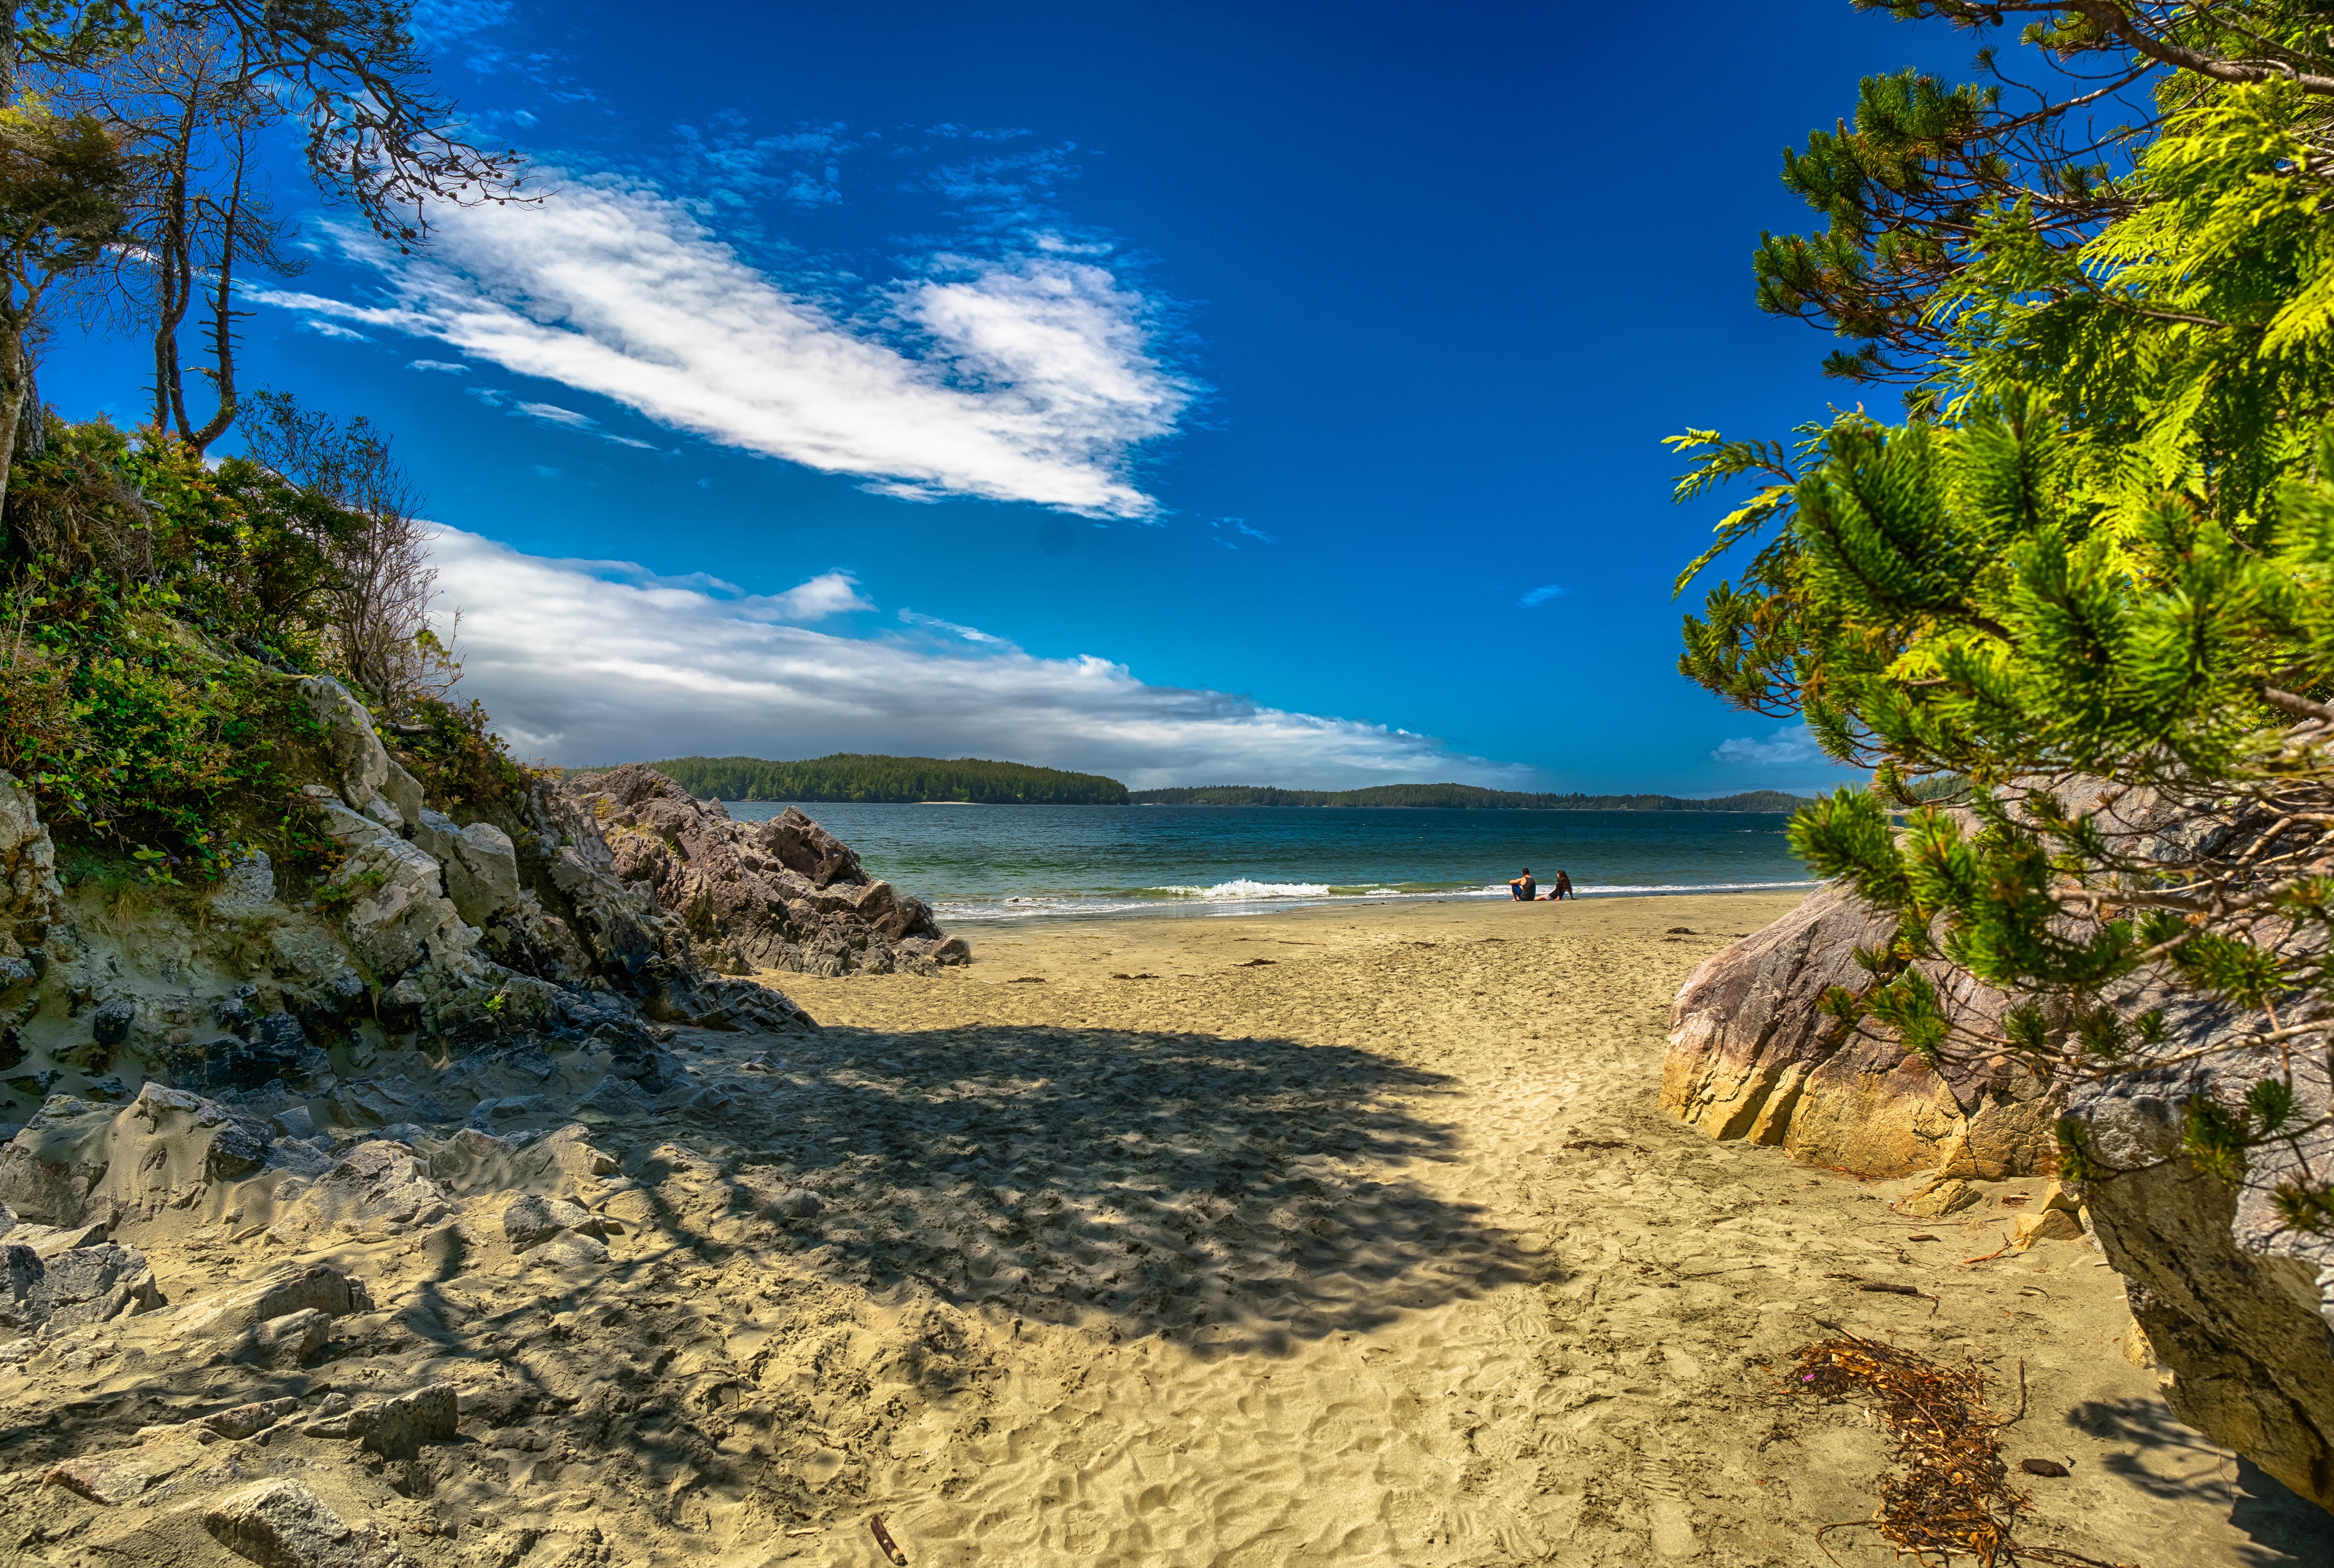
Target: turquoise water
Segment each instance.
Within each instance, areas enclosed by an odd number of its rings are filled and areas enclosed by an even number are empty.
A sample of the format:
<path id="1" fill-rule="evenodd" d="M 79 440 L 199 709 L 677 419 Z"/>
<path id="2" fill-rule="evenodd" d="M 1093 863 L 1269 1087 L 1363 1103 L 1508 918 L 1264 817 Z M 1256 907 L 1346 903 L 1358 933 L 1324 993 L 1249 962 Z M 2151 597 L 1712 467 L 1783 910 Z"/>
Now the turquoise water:
<path id="1" fill-rule="evenodd" d="M 1509 897 L 1505 881 L 1529 864 L 1545 886 L 1561 867 L 1583 897 L 1812 886 L 1784 839 L 1784 813 L 1496 811 L 1436 809 L 1000 806 L 816 804 L 801 808 L 859 852 L 871 872 L 931 903 L 943 922 L 1050 915 L 1169 912 L 1224 913 L 1358 897 Z M 785 810 L 783 803 L 728 803 L 738 821 L 763 820 Z"/>

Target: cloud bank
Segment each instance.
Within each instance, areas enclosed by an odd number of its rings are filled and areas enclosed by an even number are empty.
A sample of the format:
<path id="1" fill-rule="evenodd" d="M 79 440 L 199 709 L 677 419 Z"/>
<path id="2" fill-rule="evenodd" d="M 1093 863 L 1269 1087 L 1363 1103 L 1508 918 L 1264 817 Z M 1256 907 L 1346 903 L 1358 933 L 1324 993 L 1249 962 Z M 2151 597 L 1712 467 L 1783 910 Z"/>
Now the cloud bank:
<path id="1" fill-rule="evenodd" d="M 964 628 L 911 615 L 908 631 L 853 638 L 804 624 L 874 607 L 845 573 L 829 572 L 778 595 L 747 596 L 710 577 L 660 578 L 632 563 L 531 557 L 479 536 L 447 529 L 432 547 L 447 611 L 460 609 L 465 695 L 481 699 L 520 755 L 572 765 L 695 754 L 800 757 L 843 750 L 947 756 L 982 755 L 1106 774 L 1138 788 L 1167 784 L 1251 782 L 1320 787 L 1443 779 L 1517 787 L 1532 783 L 1526 769 L 1455 755 L 1431 738 L 1377 725 L 1281 710 L 1219 692 L 1146 685 L 1123 665 L 1100 658 L 1038 659 L 998 640 L 969 649 Z"/>
<path id="2" fill-rule="evenodd" d="M 861 476 L 886 493 L 925 498 L 955 495 L 1032 503 L 1088 516 L 1141 519 L 1158 510 L 1130 473 L 1137 448 L 1172 433 L 1201 389 L 1154 350 L 1154 305 L 1081 247 L 1036 234 L 1020 255 L 933 256 L 920 275 L 883 291 L 854 318 L 829 303 L 850 293 L 846 279 L 808 278 L 788 284 L 750 265 L 678 201 L 640 183 L 596 176 L 570 181 L 541 205 L 447 208 L 436 214 L 429 252 L 404 257 L 351 228 L 327 231 L 347 258 L 380 274 L 385 302 L 364 305 L 308 293 L 259 289 L 255 298 L 301 313 L 318 330 L 348 336 L 360 325 L 446 344 L 476 360 L 613 399 L 659 424 L 827 472 Z"/>

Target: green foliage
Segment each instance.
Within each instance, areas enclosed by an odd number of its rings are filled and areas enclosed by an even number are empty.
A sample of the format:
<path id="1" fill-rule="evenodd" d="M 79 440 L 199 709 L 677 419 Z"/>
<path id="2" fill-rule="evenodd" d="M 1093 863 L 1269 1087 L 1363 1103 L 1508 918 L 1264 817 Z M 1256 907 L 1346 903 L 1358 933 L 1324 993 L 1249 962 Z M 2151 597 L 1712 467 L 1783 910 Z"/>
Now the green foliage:
<path id="1" fill-rule="evenodd" d="M 1693 800 L 1664 795 L 1600 795 L 1541 794 L 1501 791 L 1453 784 L 1382 785 L 1346 791 L 1293 790 L 1268 786 L 1184 786 L 1132 792 L 1128 798 L 1134 804 L 1193 804 L 1223 806 L 1439 808 L 1489 809 L 1709 811 L 1787 812 L 1805 803 L 1803 798 L 1772 791 L 1758 791 L 1710 800 Z"/>
<path id="2" fill-rule="evenodd" d="M 299 670 L 317 668 L 321 634 L 309 611 L 321 586 L 333 515 L 249 464 L 229 462 L 213 474 L 175 442 L 132 442 L 102 420 L 75 427 L 51 420 L 44 451 L 18 464 L 0 539 L 0 579 L 9 585 L 0 657 L 0 765 L 29 781 L 47 819 L 66 835 L 86 835 L 136 850 L 157 876 L 215 870 L 248 842 L 266 841 L 289 864 L 315 863 L 330 852 L 296 787 L 308 775 L 314 726 L 295 689 Z"/>
<path id="3" fill-rule="evenodd" d="M 490 731 L 490 717 L 477 700 L 463 704 L 425 696 L 413 701 L 410 719 L 384 736 L 391 751 L 422 785 L 425 794 L 448 813 L 480 813 L 495 818 L 507 827 L 515 822 L 537 774 L 512 757 L 503 738 Z"/>
<path id="4" fill-rule="evenodd" d="M 2136 11 L 2069 4 L 2025 37 L 2043 56 L 2103 73 L 2011 114 L 1986 86 L 1953 89 L 1911 74 L 1865 82 L 1856 119 L 1787 159 L 1785 182 L 1825 217 L 1819 236 L 1762 243 L 1754 262 L 1761 303 L 1859 341 L 1831 369 L 1914 380 L 1913 418 L 1895 426 L 1857 410 L 1799 430 L 1789 447 L 1693 429 L 1670 443 L 1690 460 L 1680 499 L 1737 478 L 1758 485 L 1678 584 L 1723 556 L 1749 555 L 1683 624 L 1683 673 L 1750 710 L 1801 717 L 1828 755 L 1874 769 L 1874 786 L 1815 802 L 1793 821 L 1793 848 L 1898 923 L 1863 985 L 1827 1004 L 1845 1025 L 1886 1028 L 1927 1060 L 2021 1058 L 2052 1074 L 2104 1078 L 2176 1061 L 2203 1044 L 2166 1024 L 2165 997 L 2220 1031 L 2212 1048 L 2271 1069 L 2238 1104 L 2198 1096 L 2184 1111 L 2183 1146 L 2197 1167 L 2235 1183 L 2265 1142 L 2301 1150 L 2293 1053 L 2326 1051 L 2334 1005 L 2334 890 L 2322 869 L 2334 838 L 2334 284 L 2333 167 L 2321 152 L 2334 59 L 2322 6 L 2253 2 Z M 1939 958 L 2018 998 L 1998 1028 L 1953 1018 L 1916 962 Z M 2066 119 L 2102 82 L 2155 107 L 2078 154 Z M 2293 1224 L 2328 1225 L 2329 1172 L 2304 1167 L 2281 1200 Z M 1986 10 L 1938 0 L 1885 0 L 1880 9 L 1976 24 Z M 2097 1171 L 2078 1126 L 2060 1128 L 2068 1170 Z"/>
<path id="5" fill-rule="evenodd" d="M 836 754 L 805 761 L 770 761 L 744 757 L 685 757 L 650 764 L 700 798 L 815 803 L 953 801 L 983 803 L 1062 804 L 1125 804 L 1129 797 L 1124 785 L 1109 778 L 1006 762 Z"/>

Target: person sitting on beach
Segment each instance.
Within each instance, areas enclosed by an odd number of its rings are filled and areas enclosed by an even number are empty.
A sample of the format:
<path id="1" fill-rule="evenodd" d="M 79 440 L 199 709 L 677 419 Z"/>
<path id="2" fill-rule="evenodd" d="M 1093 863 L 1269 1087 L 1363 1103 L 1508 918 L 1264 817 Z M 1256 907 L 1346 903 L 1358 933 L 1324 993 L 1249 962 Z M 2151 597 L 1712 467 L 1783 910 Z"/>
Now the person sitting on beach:
<path id="1" fill-rule="evenodd" d="M 1518 901 L 1533 901 L 1537 897 L 1537 885 L 1529 870 L 1527 866 L 1519 877 L 1509 881 L 1512 898 Z"/>
<path id="2" fill-rule="evenodd" d="M 1571 897 L 1577 900 L 1567 871 L 1560 868 L 1557 874 L 1550 896 L 1551 899 L 1561 900 L 1567 897 Z"/>

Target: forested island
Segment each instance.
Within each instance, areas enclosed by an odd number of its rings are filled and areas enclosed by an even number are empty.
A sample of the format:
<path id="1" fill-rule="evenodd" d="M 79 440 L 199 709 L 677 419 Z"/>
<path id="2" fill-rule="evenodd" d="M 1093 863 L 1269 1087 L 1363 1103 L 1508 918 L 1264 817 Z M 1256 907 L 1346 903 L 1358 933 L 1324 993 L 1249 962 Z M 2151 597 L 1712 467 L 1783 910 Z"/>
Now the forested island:
<path id="1" fill-rule="evenodd" d="M 1179 787 L 1131 792 L 1132 803 L 1296 807 L 1434 807 L 1464 809 L 1792 812 L 1809 803 L 1804 798 L 1769 789 L 1704 800 L 1647 794 L 1604 795 L 1501 791 L 1454 784 L 1380 785 L 1349 791 L 1323 791 L 1243 785 Z"/>
<path id="2" fill-rule="evenodd" d="M 1121 782 L 1097 775 L 987 759 L 941 759 L 835 753 L 812 760 L 776 761 L 740 756 L 675 758 L 650 765 L 700 798 L 764 802 L 901 803 L 939 802 L 997 804 L 1124 805 L 1130 794 Z"/>

